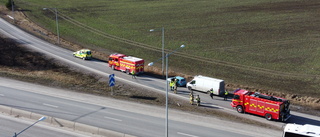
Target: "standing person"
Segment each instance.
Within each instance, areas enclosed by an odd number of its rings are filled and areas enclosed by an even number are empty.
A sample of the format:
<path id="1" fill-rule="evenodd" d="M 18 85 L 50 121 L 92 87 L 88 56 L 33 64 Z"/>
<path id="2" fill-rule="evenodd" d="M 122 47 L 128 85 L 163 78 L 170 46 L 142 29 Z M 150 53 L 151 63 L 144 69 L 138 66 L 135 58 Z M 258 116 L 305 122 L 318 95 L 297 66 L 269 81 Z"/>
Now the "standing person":
<path id="1" fill-rule="evenodd" d="M 178 83 L 176 78 L 174 81 L 174 93 L 177 93 L 177 85 Z"/>
<path id="2" fill-rule="evenodd" d="M 199 106 L 201 101 L 200 98 L 199 94 L 198 96 L 197 94 L 196 100 L 197 106 Z"/>
<path id="3" fill-rule="evenodd" d="M 193 105 L 194 99 L 194 97 L 193 92 L 190 92 L 189 96 L 190 100 L 190 104 Z"/>
<path id="4" fill-rule="evenodd" d="M 134 70 L 132 70 L 131 75 L 132 73 L 132 78 L 136 79 L 136 75 Z"/>
<path id="5" fill-rule="evenodd" d="M 214 92 L 212 87 L 210 90 L 210 96 L 213 100 L 213 94 Z"/>
<path id="6" fill-rule="evenodd" d="M 173 79 L 172 82 L 172 91 L 174 91 L 175 87 L 175 79 Z"/>
<path id="7" fill-rule="evenodd" d="M 224 100 L 227 100 L 228 95 L 228 91 L 225 90 L 224 96 Z"/>
<path id="8" fill-rule="evenodd" d="M 174 86 L 173 88 L 174 84 L 173 79 L 171 79 L 170 84 L 170 88 L 172 92 L 174 88 Z"/>

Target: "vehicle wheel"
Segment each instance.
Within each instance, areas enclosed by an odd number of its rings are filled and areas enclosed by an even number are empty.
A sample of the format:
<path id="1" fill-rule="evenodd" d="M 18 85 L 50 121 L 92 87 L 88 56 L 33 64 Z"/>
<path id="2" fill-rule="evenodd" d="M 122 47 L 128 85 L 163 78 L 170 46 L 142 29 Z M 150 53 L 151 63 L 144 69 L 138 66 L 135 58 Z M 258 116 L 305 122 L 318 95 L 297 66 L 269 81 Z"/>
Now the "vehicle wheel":
<path id="1" fill-rule="evenodd" d="M 112 70 L 115 70 L 115 68 L 113 64 L 111 67 Z"/>
<path id="2" fill-rule="evenodd" d="M 210 94 L 210 90 L 209 90 L 205 93 Z"/>
<path id="3" fill-rule="evenodd" d="M 129 70 L 126 70 L 126 72 L 129 76 L 130 73 Z"/>
<path id="4" fill-rule="evenodd" d="M 272 118 L 271 114 L 267 113 L 265 116 L 265 117 L 269 122 Z"/>
<path id="5" fill-rule="evenodd" d="M 73 54 L 73 57 L 75 57 L 75 54 Z"/>
<path id="6" fill-rule="evenodd" d="M 85 60 L 87 58 L 84 57 L 81 59 Z"/>
<path id="7" fill-rule="evenodd" d="M 193 89 L 191 87 L 187 87 L 189 88 L 187 89 L 191 91 Z"/>
<path id="8" fill-rule="evenodd" d="M 241 106 L 237 106 L 236 108 L 238 113 L 243 113 L 243 107 Z"/>

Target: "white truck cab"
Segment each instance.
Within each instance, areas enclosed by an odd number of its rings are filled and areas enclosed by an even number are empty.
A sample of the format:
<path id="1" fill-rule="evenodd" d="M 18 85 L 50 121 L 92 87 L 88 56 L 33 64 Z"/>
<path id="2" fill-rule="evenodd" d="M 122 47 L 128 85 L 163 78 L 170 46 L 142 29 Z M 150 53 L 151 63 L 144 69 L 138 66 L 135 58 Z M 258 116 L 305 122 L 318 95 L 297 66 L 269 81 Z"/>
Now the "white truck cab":
<path id="1" fill-rule="evenodd" d="M 282 137 L 320 137 L 320 126 L 313 125 L 307 124 L 303 125 L 297 124 L 288 123 L 290 124 L 286 124 L 284 128 L 283 135 Z"/>

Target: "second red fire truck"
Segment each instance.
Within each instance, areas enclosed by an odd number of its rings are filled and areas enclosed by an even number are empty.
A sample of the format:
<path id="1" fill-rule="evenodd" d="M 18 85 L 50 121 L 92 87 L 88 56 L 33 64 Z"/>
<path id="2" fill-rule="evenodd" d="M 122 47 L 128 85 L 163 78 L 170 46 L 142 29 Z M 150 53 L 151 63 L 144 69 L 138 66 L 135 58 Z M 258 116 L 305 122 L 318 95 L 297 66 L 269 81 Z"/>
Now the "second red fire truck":
<path id="1" fill-rule="evenodd" d="M 144 71 L 144 60 L 140 58 L 129 56 L 127 56 L 123 54 L 114 53 L 109 56 L 109 60 L 108 61 L 109 67 L 110 67 L 114 70 L 119 70 L 128 74 L 132 74 L 133 70 L 136 76 L 143 73 Z"/>
<path id="2" fill-rule="evenodd" d="M 258 115 L 263 116 L 268 120 L 272 120 L 273 119 L 281 121 L 286 121 L 291 116 L 290 113 L 289 105 L 290 105 L 289 101 L 283 98 L 271 96 L 263 94 L 261 94 L 258 92 L 251 92 L 246 90 L 240 89 L 238 89 L 234 91 L 234 98 L 232 99 L 231 106 L 236 109 L 239 113 L 244 113 L 244 112 Z"/>

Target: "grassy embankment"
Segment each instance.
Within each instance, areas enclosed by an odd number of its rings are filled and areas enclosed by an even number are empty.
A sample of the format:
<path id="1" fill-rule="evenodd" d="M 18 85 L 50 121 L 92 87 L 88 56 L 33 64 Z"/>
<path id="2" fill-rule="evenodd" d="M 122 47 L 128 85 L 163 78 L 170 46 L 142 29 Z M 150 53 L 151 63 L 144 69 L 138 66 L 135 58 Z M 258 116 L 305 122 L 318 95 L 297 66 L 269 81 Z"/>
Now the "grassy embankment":
<path id="1" fill-rule="evenodd" d="M 0 49 L 4 58 L 0 58 L 0 77 L 7 77 L 11 78 L 58 88 L 64 88 L 76 91 L 104 96 L 108 96 L 114 98 L 121 99 L 128 101 L 133 101 L 151 105 L 159 105 L 163 106 L 165 101 L 165 97 L 157 93 L 149 91 L 145 89 L 133 88 L 120 82 L 119 81 L 115 89 L 114 94 L 110 96 L 110 89 L 106 87 L 106 81 L 101 81 L 98 76 L 90 74 L 83 74 L 74 70 L 70 70 L 69 68 L 58 65 L 60 63 L 53 60 L 48 59 L 45 55 L 27 50 L 23 46 L 19 46 L 10 39 L 4 38 L 0 34 Z M 226 119 L 238 122 L 247 123 L 275 129 L 277 129 L 270 125 L 248 119 L 235 117 L 234 115 L 228 113 L 224 113 L 211 108 L 191 106 L 188 102 L 170 98 L 169 96 L 169 107 L 192 113 L 212 116 L 218 116 L 219 118 Z"/>
<path id="2" fill-rule="evenodd" d="M 247 87 L 252 90 L 258 90 L 262 92 L 272 92 L 290 99 L 312 104 L 319 104 L 320 74 L 320 58 L 318 34 L 320 25 L 318 15 L 320 8 L 317 0 L 302 1 L 296 0 L 252 0 L 241 2 L 235 0 L 227 1 L 194 1 L 190 0 L 184 1 L 178 0 L 156 1 L 100 1 L 90 2 L 83 0 L 70 0 L 66 1 L 58 0 L 47 1 L 29 0 L 15 0 L 16 5 L 23 9 L 28 17 L 45 28 L 55 32 L 55 13 L 49 10 L 41 10 L 45 7 L 58 8 L 59 14 L 59 28 L 61 37 L 89 48 L 106 53 L 118 52 L 145 58 L 147 62 L 153 61 L 161 56 L 161 32 L 148 32 L 152 28 L 165 27 L 165 49 L 175 50 L 180 44 L 185 44 L 187 48 L 179 50 L 177 54 L 170 56 L 170 70 L 190 75 L 200 74 L 224 79 L 233 88 L 239 87 L 243 88 Z M 296 94 L 306 97 L 300 99 Z M 309 100 L 307 97 L 315 97 Z"/>

